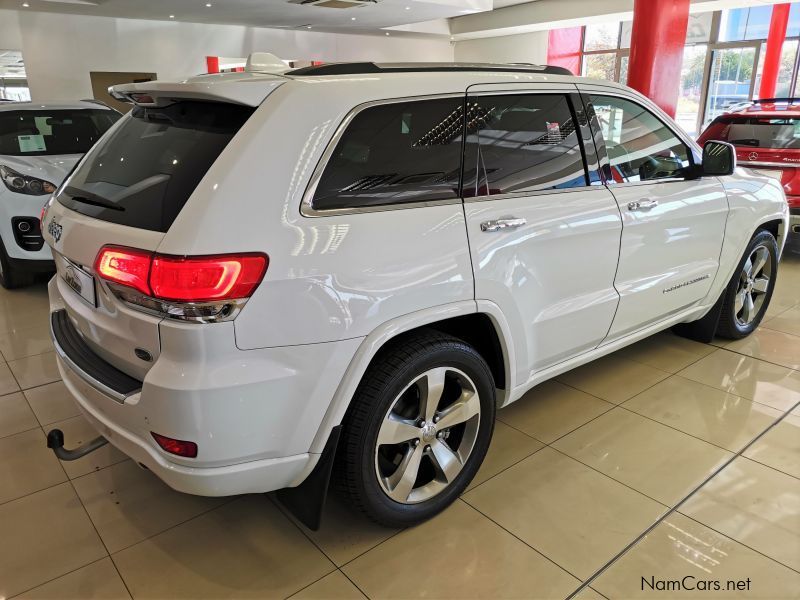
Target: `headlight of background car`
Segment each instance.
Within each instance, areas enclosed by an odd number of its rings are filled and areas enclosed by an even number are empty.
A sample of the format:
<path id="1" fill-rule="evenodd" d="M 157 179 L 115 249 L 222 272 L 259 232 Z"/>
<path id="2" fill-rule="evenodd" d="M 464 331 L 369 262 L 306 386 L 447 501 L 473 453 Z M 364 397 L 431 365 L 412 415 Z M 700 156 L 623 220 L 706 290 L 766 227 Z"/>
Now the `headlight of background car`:
<path id="1" fill-rule="evenodd" d="M 56 190 L 56 186 L 50 182 L 33 177 L 21 174 L 6 166 L 0 165 L 0 178 L 8 189 L 17 193 L 37 196 L 51 194 Z"/>

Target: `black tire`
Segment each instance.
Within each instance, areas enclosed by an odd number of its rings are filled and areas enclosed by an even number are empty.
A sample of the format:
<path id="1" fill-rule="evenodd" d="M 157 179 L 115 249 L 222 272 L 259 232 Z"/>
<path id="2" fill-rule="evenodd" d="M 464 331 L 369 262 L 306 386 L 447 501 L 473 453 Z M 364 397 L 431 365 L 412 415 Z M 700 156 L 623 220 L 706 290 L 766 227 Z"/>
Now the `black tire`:
<path id="1" fill-rule="evenodd" d="M 32 284 L 34 280 L 33 274 L 21 271 L 16 267 L 12 265 L 6 252 L 4 244 L 0 238 L 0 285 L 6 289 L 14 289 Z"/>
<path id="2" fill-rule="evenodd" d="M 732 278 L 724 292 L 723 304 L 716 333 L 720 337 L 730 339 L 740 339 L 749 335 L 758 327 L 769 305 L 774 289 L 777 277 L 778 267 L 778 252 L 777 243 L 773 235 L 767 231 L 759 231 L 752 238 L 734 273 Z M 765 291 L 756 293 L 751 280 L 749 281 L 752 297 L 755 297 L 752 318 L 743 318 L 744 313 L 737 305 L 737 295 L 742 294 L 743 290 L 747 293 L 748 281 L 745 268 L 753 255 L 763 247 L 769 258 L 769 272 Z M 765 274 L 763 269 L 753 275 L 757 279 L 759 274 Z"/>
<path id="3" fill-rule="evenodd" d="M 373 520 L 388 527 L 405 527 L 417 524 L 432 517 L 454 502 L 469 484 L 483 461 L 492 437 L 495 417 L 495 384 L 489 367 L 475 349 L 459 339 L 431 330 L 409 335 L 383 349 L 369 367 L 356 392 L 344 420 L 335 473 L 337 486 L 351 502 Z M 411 423 L 414 411 L 425 412 L 419 382 L 424 379 L 428 388 L 426 373 L 444 373 L 444 386 L 435 407 L 442 409 L 435 414 L 444 423 L 447 409 L 457 404 L 453 397 L 464 403 L 463 389 L 474 387 L 479 403 L 470 403 L 472 408 L 479 404 L 480 412 L 463 423 L 442 430 L 418 429 L 433 439 L 418 438 L 396 444 L 378 444 L 378 434 L 384 424 L 402 402 Z M 432 496 L 412 503 L 395 501 L 385 487 L 389 479 L 381 477 L 378 470 L 384 467 L 401 469 L 403 458 L 416 454 L 418 445 L 421 453 L 412 489 L 407 500 L 414 494 L 426 494 L 445 485 Z M 471 449 L 460 470 L 447 484 L 440 481 L 447 479 L 434 450 L 442 451 L 441 440 L 446 444 L 446 451 L 465 452 L 460 445 L 467 444 Z M 399 466 L 385 457 L 392 452 L 400 462 Z M 431 474 L 434 480 L 424 483 Z"/>

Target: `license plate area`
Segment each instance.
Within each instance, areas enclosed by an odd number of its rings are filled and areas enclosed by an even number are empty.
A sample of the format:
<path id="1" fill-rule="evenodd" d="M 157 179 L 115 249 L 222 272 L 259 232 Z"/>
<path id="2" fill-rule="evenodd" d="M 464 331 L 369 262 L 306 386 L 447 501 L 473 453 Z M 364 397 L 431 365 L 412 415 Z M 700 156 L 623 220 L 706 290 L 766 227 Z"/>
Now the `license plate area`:
<path id="1" fill-rule="evenodd" d="M 94 277 L 80 266 L 74 263 L 62 255 L 56 253 L 55 258 L 57 265 L 57 269 L 60 277 L 82 300 L 94 308 L 96 308 L 96 290 Z"/>

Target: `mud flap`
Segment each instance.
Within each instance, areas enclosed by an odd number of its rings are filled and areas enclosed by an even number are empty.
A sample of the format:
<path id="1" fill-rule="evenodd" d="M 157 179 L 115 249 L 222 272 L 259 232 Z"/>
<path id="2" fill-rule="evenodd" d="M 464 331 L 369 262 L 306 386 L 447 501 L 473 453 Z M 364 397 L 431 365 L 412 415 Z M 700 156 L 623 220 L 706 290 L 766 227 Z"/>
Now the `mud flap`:
<path id="1" fill-rule="evenodd" d="M 702 319 L 688 323 L 681 323 L 672 327 L 673 333 L 682 337 L 695 341 L 703 343 L 711 343 L 716 332 L 721 314 L 725 296 L 727 290 L 727 286 L 723 290 L 718 300 L 709 312 Z"/>
<path id="2" fill-rule="evenodd" d="M 305 480 L 298 487 L 281 489 L 277 493 L 278 500 L 302 523 L 310 529 L 315 531 L 319 529 L 331 477 L 336 451 L 341 433 L 342 425 L 333 428 L 317 464 Z"/>

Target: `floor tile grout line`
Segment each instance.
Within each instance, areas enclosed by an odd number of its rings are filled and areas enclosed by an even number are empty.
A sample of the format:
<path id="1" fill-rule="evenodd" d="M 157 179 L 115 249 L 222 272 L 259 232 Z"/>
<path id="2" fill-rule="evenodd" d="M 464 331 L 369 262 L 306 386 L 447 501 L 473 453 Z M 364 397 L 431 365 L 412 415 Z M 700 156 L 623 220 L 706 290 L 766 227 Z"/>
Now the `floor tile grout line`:
<path id="1" fill-rule="evenodd" d="M 565 457 L 578 463 L 614 482 L 621 485 L 638 494 L 660 505 L 666 509 L 670 509 L 671 505 L 655 498 L 644 492 L 635 488 L 631 485 L 617 479 L 616 479 L 610 475 L 599 470 L 595 467 L 580 460 L 555 447 L 550 446 L 551 449 Z"/>
<path id="2" fill-rule="evenodd" d="M 334 559 L 308 534 L 304 526 L 291 515 L 291 511 L 281 503 L 277 498 L 272 496 L 268 492 L 267 496 L 269 501 L 273 503 L 280 512 L 332 563 L 339 569 L 347 565 L 391 539 L 398 535 L 408 528 L 403 528 L 398 530 L 384 539 L 345 562 L 339 566 Z"/>
<path id="3" fill-rule="evenodd" d="M 755 459 L 749 456 L 742 455 L 741 459 L 742 458 L 760 465 L 778 473 L 785 475 L 794 479 L 800 480 L 800 476 L 795 475 L 786 472 L 780 469 Z"/>
<path id="4" fill-rule="evenodd" d="M 715 391 L 725 393 L 730 395 L 750 402 L 762 406 L 784 413 L 784 409 L 778 408 L 772 405 L 737 394 L 721 388 L 716 387 L 707 383 L 695 380 L 676 372 L 675 376 L 687 381 L 700 385 Z M 791 371 L 794 370 L 783 367 Z"/>
<path id="5" fill-rule="evenodd" d="M 461 496 L 457 500 L 462 502 L 484 517 L 499 528 L 504 531 L 523 544 L 569 575 L 581 582 L 582 578 L 573 573 L 558 563 L 548 556 L 542 551 L 532 545 L 507 528 L 487 514 L 482 511 Z"/>
<path id="6" fill-rule="evenodd" d="M 70 570 L 40 583 L 38 583 L 32 587 L 26 589 L 18 592 L 14 596 L 9 596 L 7 600 L 13 600 L 23 595 L 44 585 L 48 584 L 82 569 L 95 564 L 111 556 L 106 555 Z"/>
<path id="7" fill-rule="evenodd" d="M 676 512 L 682 515 L 679 509 L 684 504 L 714 478 L 738 458 L 769 431 L 785 419 L 788 412 L 771 424 L 753 439 L 738 452 L 734 454 L 722 464 L 697 486 L 689 491 L 683 498 L 621 550 L 602 566 L 564 600 L 570 600 L 587 587 L 596 579 L 636 545 L 667 518 Z M 789 412 L 800 406 L 799 401 Z"/>
<path id="8" fill-rule="evenodd" d="M 472 491 L 477 489 L 515 466 L 531 457 L 543 449 L 548 445 L 535 438 L 531 438 L 533 439 L 542 445 L 532 452 L 509 465 L 485 480 L 477 484 L 470 488 L 469 486 L 462 492 L 462 496 Z"/>
<path id="9" fill-rule="evenodd" d="M 162 530 L 147 536 L 139 541 L 135 542 L 109 553 L 111 557 L 137 545 L 149 540 L 186 523 L 215 511 L 237 500 L 240 496 L 232 496 L 231 499 L 224 502 L 219 505 L 205 510 L 170 526 Z M 83 505 L 83 501 L 79 496 L 79 499 Z M 80 477 L 91 475 L 90 473 Z M 118 464 L 122 463 L 114 463 Z"/>
<path id="10" fill-rule="evenodd" d="M 784 563 L 747 544 L 732 537 L 730 534 L 720 531 L 714 527 L 702 522 L 696 518 L 679 510 L 675 510 L 676 513 L 704 527 L 709 529 L 722 536 L 735 542 L 736 543 L 745 547 L 757 554 L 768 560 L 786 568 L 800 575 L 800 570 Z"/>
<path id="11" fill-rule="evenodd" d="M 367 600 L 370 598 L 364 590 L 348 575 L 344 571 L 340 566 L 338 569 L 341 574 L 363 595 Z"/>
<path id="12" fill-rule="evenodd" d="M 286 600 L 307 589 L 320 581 L 325 578 L 339 570 L 333 563 L 334 569 L 328 572 L 316 579 L 307 584 L 292 592 L 287 596 L 283 596 L 283 599 Z"/>

